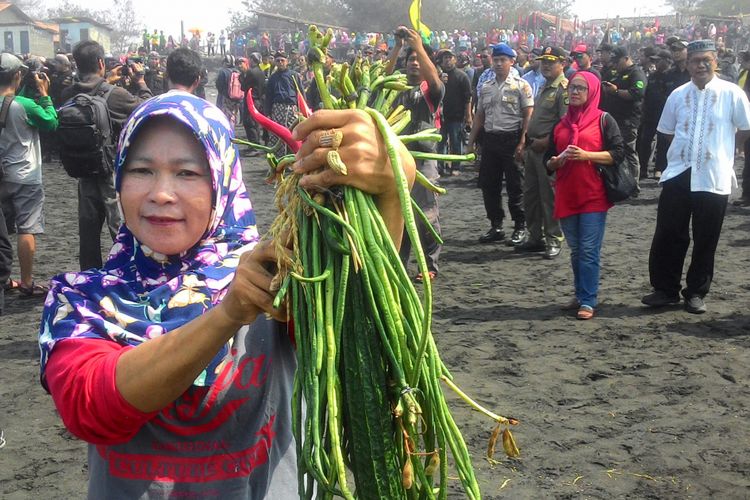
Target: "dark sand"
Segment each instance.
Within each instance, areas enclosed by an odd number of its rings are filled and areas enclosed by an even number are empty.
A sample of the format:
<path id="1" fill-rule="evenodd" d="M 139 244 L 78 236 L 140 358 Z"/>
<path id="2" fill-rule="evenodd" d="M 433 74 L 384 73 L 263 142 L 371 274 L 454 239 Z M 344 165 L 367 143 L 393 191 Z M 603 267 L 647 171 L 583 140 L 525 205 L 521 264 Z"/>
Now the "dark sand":
<path id="1" fill-rule="evenodd" d="M 460 177 L 443 180 L 449 191 L 440 201 L 445 243 L 435 294 L 434 334 L 443 359 L 461 386 L 487 407 L 521 420 L 514 433 L 522 454 L 519 460 L 507 460 L 498 443 L 499 464 L 492 466 L 483 458 L 493 424 L 450 396 L 457 420 L 471 449 L 480 485 L 486 498 L 750 498 L 750 315 L 748 308 L 750 265 L 750 210 L 729 206 L 717 255 L 715 280 L 707 301 L 709 312 L 701 316 L 689 315 L 679 307 L 652 312 L 640 305 L 640 297 L 649 291 L 647 257 L 655 222 L 658 189 L 654 181 L 645 181 L 641 197 L 610 210 L 602 257 L 601 306 L 594 321 L 580 322 L 557 308 L 572 296 L 572 278 L 567 247 L 556 261 L 514 254 L 505 245 L 477 245 L 475 240 L 488 227 L 473 169 Z M 70 436 L 61 424 L 51 400 L 38 383 L 37 331 L 43 300 L 24 300 L 13 294 L 7 297 L 6 314 L 0 318 L 0 426 L 8 443 L 0 451 L 0 499 L 82 498 L 86 490 L 86 445 Z M 67 177 L 59 164 L 45 165 L 47 233 L 39 239 L 36 274 L 42 280 L 56 273 L 77 268 L 77 231 L 75 181 Z M 266 167 L 260 160 L 244 160 L 246 177 L 263 231 L 272 221 L 272 188 L 262 182 Z M 451 497 L 460 498 L 459 489 L 453 487 Z"/>

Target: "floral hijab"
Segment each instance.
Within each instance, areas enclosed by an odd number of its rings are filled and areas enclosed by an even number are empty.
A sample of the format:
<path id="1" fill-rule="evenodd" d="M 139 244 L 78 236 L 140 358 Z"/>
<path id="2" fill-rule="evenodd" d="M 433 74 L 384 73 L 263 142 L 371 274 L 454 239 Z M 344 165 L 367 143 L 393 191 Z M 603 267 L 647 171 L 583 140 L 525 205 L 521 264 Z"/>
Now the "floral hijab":
<path id="1" fill-rule="evenodd" d="M 218 108 L 204 100 L 184 92 L 173 91 L 149 100 L 136 109 L 126 123 L 121 134 L 115 164 L 115 186 L 120 191 L 123 170 L 130 146 L 143 124 L 153 117 L 167 116 L 192 130 L 205 150 L 210 168 L 213 190 L 213 205 L 209 226 L 199 242 L 182 254 L 169 256 L 156 253 L 136 240 L 126 226 L 122 226 L 103 268 L 62 274 L 54 277 L 45 304 L 40 330 L 41 368 L 43 376 L 47 360 L 56 342 L 68 338 L 104 339 L 123 345 L 135 346 L 173 330 L 202 314 L 221 301 L 227 291 L 242 253 L 252 248 L 259 238 L 252 206 L 242 178 L 241 168 L 236 147 L 232 144 L 233 132 L 225 116 Z M 211 385 L 216 377 L 215 371 L 229 351 L 228 345 L 221 350 L 195 382 L 196 385 Z"/>

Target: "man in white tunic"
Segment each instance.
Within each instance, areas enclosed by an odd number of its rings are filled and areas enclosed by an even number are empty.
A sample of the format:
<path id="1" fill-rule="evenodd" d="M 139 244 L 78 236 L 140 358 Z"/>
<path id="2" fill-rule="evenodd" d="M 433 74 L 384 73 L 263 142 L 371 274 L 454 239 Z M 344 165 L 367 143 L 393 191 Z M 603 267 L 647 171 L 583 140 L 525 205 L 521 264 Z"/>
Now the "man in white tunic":
<path id="1" fill-rule="evenodd" d="M 713 40 L 700 40 L 689 43 L 687 67 L 692 80 L 676 89 L 669 96 L 657 128 L 671 142 L 668 152 L 668 164 L 660 180 L 663 189 L 659 201 L 656 227 L 649 258 L 649 273 L 654 292 L 642 298 L 642 302 L 648 306 L 657 307 L 678 303 L 683 265 L 690 242 L 690 225 L 692 217 L 693 250 L 686 278 L 686 286 L 682 291 L 686 311 L 700 315 L 707 310 L 703 299 L 709 290 L 714 270 L 714 258 L 732 185 L 737 185 L 734 169 L 735 143 L 742 143 L 750 137 L 750 104 L 746 95 L 737 85 L 720 79 L 714 74 L 717 66 L 716 49 Z"/>

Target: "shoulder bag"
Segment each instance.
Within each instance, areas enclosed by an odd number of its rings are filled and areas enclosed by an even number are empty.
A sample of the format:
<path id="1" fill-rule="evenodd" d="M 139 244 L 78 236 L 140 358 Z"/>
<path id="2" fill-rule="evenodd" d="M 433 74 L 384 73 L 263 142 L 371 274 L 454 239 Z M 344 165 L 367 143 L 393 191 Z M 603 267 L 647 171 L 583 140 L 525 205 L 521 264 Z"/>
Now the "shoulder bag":
<path id="1" fill-rule="evenodd" d="M 15 96 L 5 96 L 2 101 L 2 104 L 0 108 L 0 135 L 2 134 L 2 130 L 5 128 L 7 121 L 10 108 Z M 4 176 L 4 172 L 1 162 L 0 165 L 0 181 Z"/>
<path id="2" fill-rule="evenodd" d="M 637 184 L 626 162 L 623 160 L 618 163 L 611 165 L 595 165 L 603 179 L 608 200 L 612 203 L 623 201 L 631 197 L 637 189 Z M 605 121 L 606 113 L 602 113 L 600 120 L 600 128 L 603 140 L 605 137 Z"/>

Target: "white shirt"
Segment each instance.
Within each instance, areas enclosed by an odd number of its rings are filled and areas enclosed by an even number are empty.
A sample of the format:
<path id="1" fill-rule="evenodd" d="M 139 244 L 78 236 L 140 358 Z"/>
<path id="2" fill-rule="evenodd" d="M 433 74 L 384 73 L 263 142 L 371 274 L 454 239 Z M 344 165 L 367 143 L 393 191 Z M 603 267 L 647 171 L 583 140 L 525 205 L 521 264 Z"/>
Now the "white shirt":
<path id="1" fill-rule="evenodd" d="M 750 130 L 750 103 L 746 95 L 737 85 L 714 76 L 702 91 L 691 81 L 677 88 L 669 95 L 657 128 L 660 133 L 675 135 L 667 154 L 668 164 L 660 179 L 660 184 L 691 168 L 691 191 L 704 191 L 722 195 L 730 195 L 732 186 L 737 184 L 734 169 L 735 135 L 737 130 Z"/>

